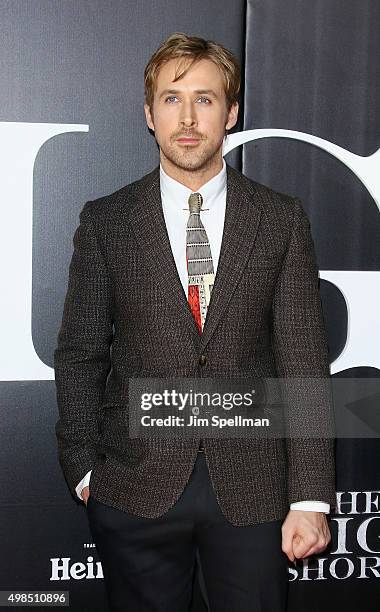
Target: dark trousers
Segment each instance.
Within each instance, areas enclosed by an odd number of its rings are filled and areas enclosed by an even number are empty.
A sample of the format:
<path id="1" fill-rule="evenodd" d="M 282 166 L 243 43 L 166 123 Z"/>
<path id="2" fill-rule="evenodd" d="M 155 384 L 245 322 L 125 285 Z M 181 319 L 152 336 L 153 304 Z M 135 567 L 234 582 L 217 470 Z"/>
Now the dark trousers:
<path id="1" fill-rule="evenodd" d="M 155 519 L 136 516 L 119 510 L 99 502 L 90 494 L 87 510 L 90 529 L 102 566 L 110 612 L 188 612 L 191 604 L 193 582 L 197 547 L 199 555 L 210 612 L 286 612 L 288 581 L 288 560 L 281 548 L 281 528 L 283 520 L 238 527 L 231 524 L 222 514 L 212 487 L 204 453 L 199 451 L 193 472 L 182 494 L 175 505 L 164 515 Z"/>

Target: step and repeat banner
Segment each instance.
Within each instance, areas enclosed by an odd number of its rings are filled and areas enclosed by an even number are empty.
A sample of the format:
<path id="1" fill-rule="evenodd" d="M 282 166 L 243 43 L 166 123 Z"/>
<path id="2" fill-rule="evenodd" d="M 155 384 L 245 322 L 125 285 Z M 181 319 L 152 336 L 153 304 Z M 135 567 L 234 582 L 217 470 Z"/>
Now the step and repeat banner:
<path id="1" fill-rule="evenodd" d="M 107 611 L 101 563 L 90 535 L 84 505 L 71 497 L 58 462 L 54 427 L 58 417 L 52 359 L 62 315 L 75 230 L 84 202 L 112 192 L 152 170 L 158 163 L 158 148 L 146 125 L 143 107 L 143 70 L 151 55 L 170 33 L 180 31 L 218 41 L 236 53 L 242 67 L 242 86 L 239 122 L 226 141 L 225 160 L 251 178 L 300 199 L 310 219 L 320 271 L 323 308 L 328 330 L 332 378 L 373 382 L 379 378 L 380 227 L 379 74 L 378 70 L 380 6 L 377 0 L 317 0 L 309 3 L 296 0 L 209 0 L 121 1 L 0 0 L 0 249 L 1 283 L 0 318 L 0 590 L 46 590 L 69 591 L 72 611 Z M 332 542 L 326 551 L 289 567 L 289 611 L 343 609 L 352 612 L 365 602 L 366 612 L 378 610 L 380 587 L 380 432 L 369 426 L 367 436 L 356 437 L 354 427 L 336 443 L 338 512 L 331 519 Z M 379 404 L 372 396 L 356 399 L 353 393 L 351 407 L 359 421 L 366 423 Z M 202 574 L 199 566 L 191 612 L 207 611 Z"/>

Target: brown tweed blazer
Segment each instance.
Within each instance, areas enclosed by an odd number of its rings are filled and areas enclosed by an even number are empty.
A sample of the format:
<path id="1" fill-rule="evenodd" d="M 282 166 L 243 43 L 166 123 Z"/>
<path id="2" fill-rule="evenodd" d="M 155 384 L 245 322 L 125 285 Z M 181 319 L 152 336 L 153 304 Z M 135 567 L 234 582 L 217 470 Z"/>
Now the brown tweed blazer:
<path id="1" fill-rule="evenodd" d="M 298 200 L 249 179 L 227 164 L 227 197 L 224 231 L 217 273 L 203 333 L 199 335 L 176 269 L 162 210 L 158 165 L 151 173 L 108 196 L 84 203 L 75 235 L 67 292 L 54 360 L 59 418 L 56 427 L 59 460 L 72 494 L 82 477 L 92 468 L 90 490 L 96 500 L 143 517 L 159 517 L 174 505 L 189 479 L 197 454 L 198 440 L 147 440 L 128 437 L 128 384 L 131 377 L 329 377 L 328 351 L 318 285 L 318 274 L 309 222 Z M 310 439 L 269 438 L 263 439 L 205 439 L 206 457 L 216 497 L 226 518 L 237 526 L 285 518 L 291 502 L 303 500 L 327 501 L 335 507 L 334 440 L 325 437 Z M 332 402 L 313 395 L 313 408 L 321 422 L 331 422 Z M 302 396 L 293 408 L 308 418 L 309 407 Z"/>

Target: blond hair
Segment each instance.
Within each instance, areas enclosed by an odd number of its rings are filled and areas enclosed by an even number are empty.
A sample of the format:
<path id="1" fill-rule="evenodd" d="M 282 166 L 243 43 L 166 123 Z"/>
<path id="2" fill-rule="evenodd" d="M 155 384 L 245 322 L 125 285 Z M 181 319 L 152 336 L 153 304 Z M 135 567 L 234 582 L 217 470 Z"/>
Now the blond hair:
<path id="1" fill-rule="evenodd" d="M 158 74 L 163 64 L 172 59 L 179 58 L 185 60 L 179 64 L 174 80 L 178 80 L 185 75 L 194 63 L 202 59 L 212 60 L 219 68 L 222 74 L 227 107 L 228 112 L 232 105 L 237 101 L 240 88 L 240 68 L 236 57 L 225 47 L 213 41 L 194 36 L 189 36 L 182 32 L 175 32 L 166 39 L 155 52 L 150 59 L 144 70 L 144 87 L 145 101 L 152 112 L 154 96 Z M 186 63 L 189 58 L 191 63 L 181 71 L 181 66 Z"/>

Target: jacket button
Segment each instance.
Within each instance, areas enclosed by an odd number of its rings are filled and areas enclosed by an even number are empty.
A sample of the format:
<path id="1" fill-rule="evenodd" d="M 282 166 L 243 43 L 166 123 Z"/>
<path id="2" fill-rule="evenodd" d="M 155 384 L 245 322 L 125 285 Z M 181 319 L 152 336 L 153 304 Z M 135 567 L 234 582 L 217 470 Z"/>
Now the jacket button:
<path id="1" fill-rule="evenodd" d="M 207 363 L 207 359 L 206 355 L 201 355 L 199 359 L 199 364 L 202 366 L 206 364 Z"/>

